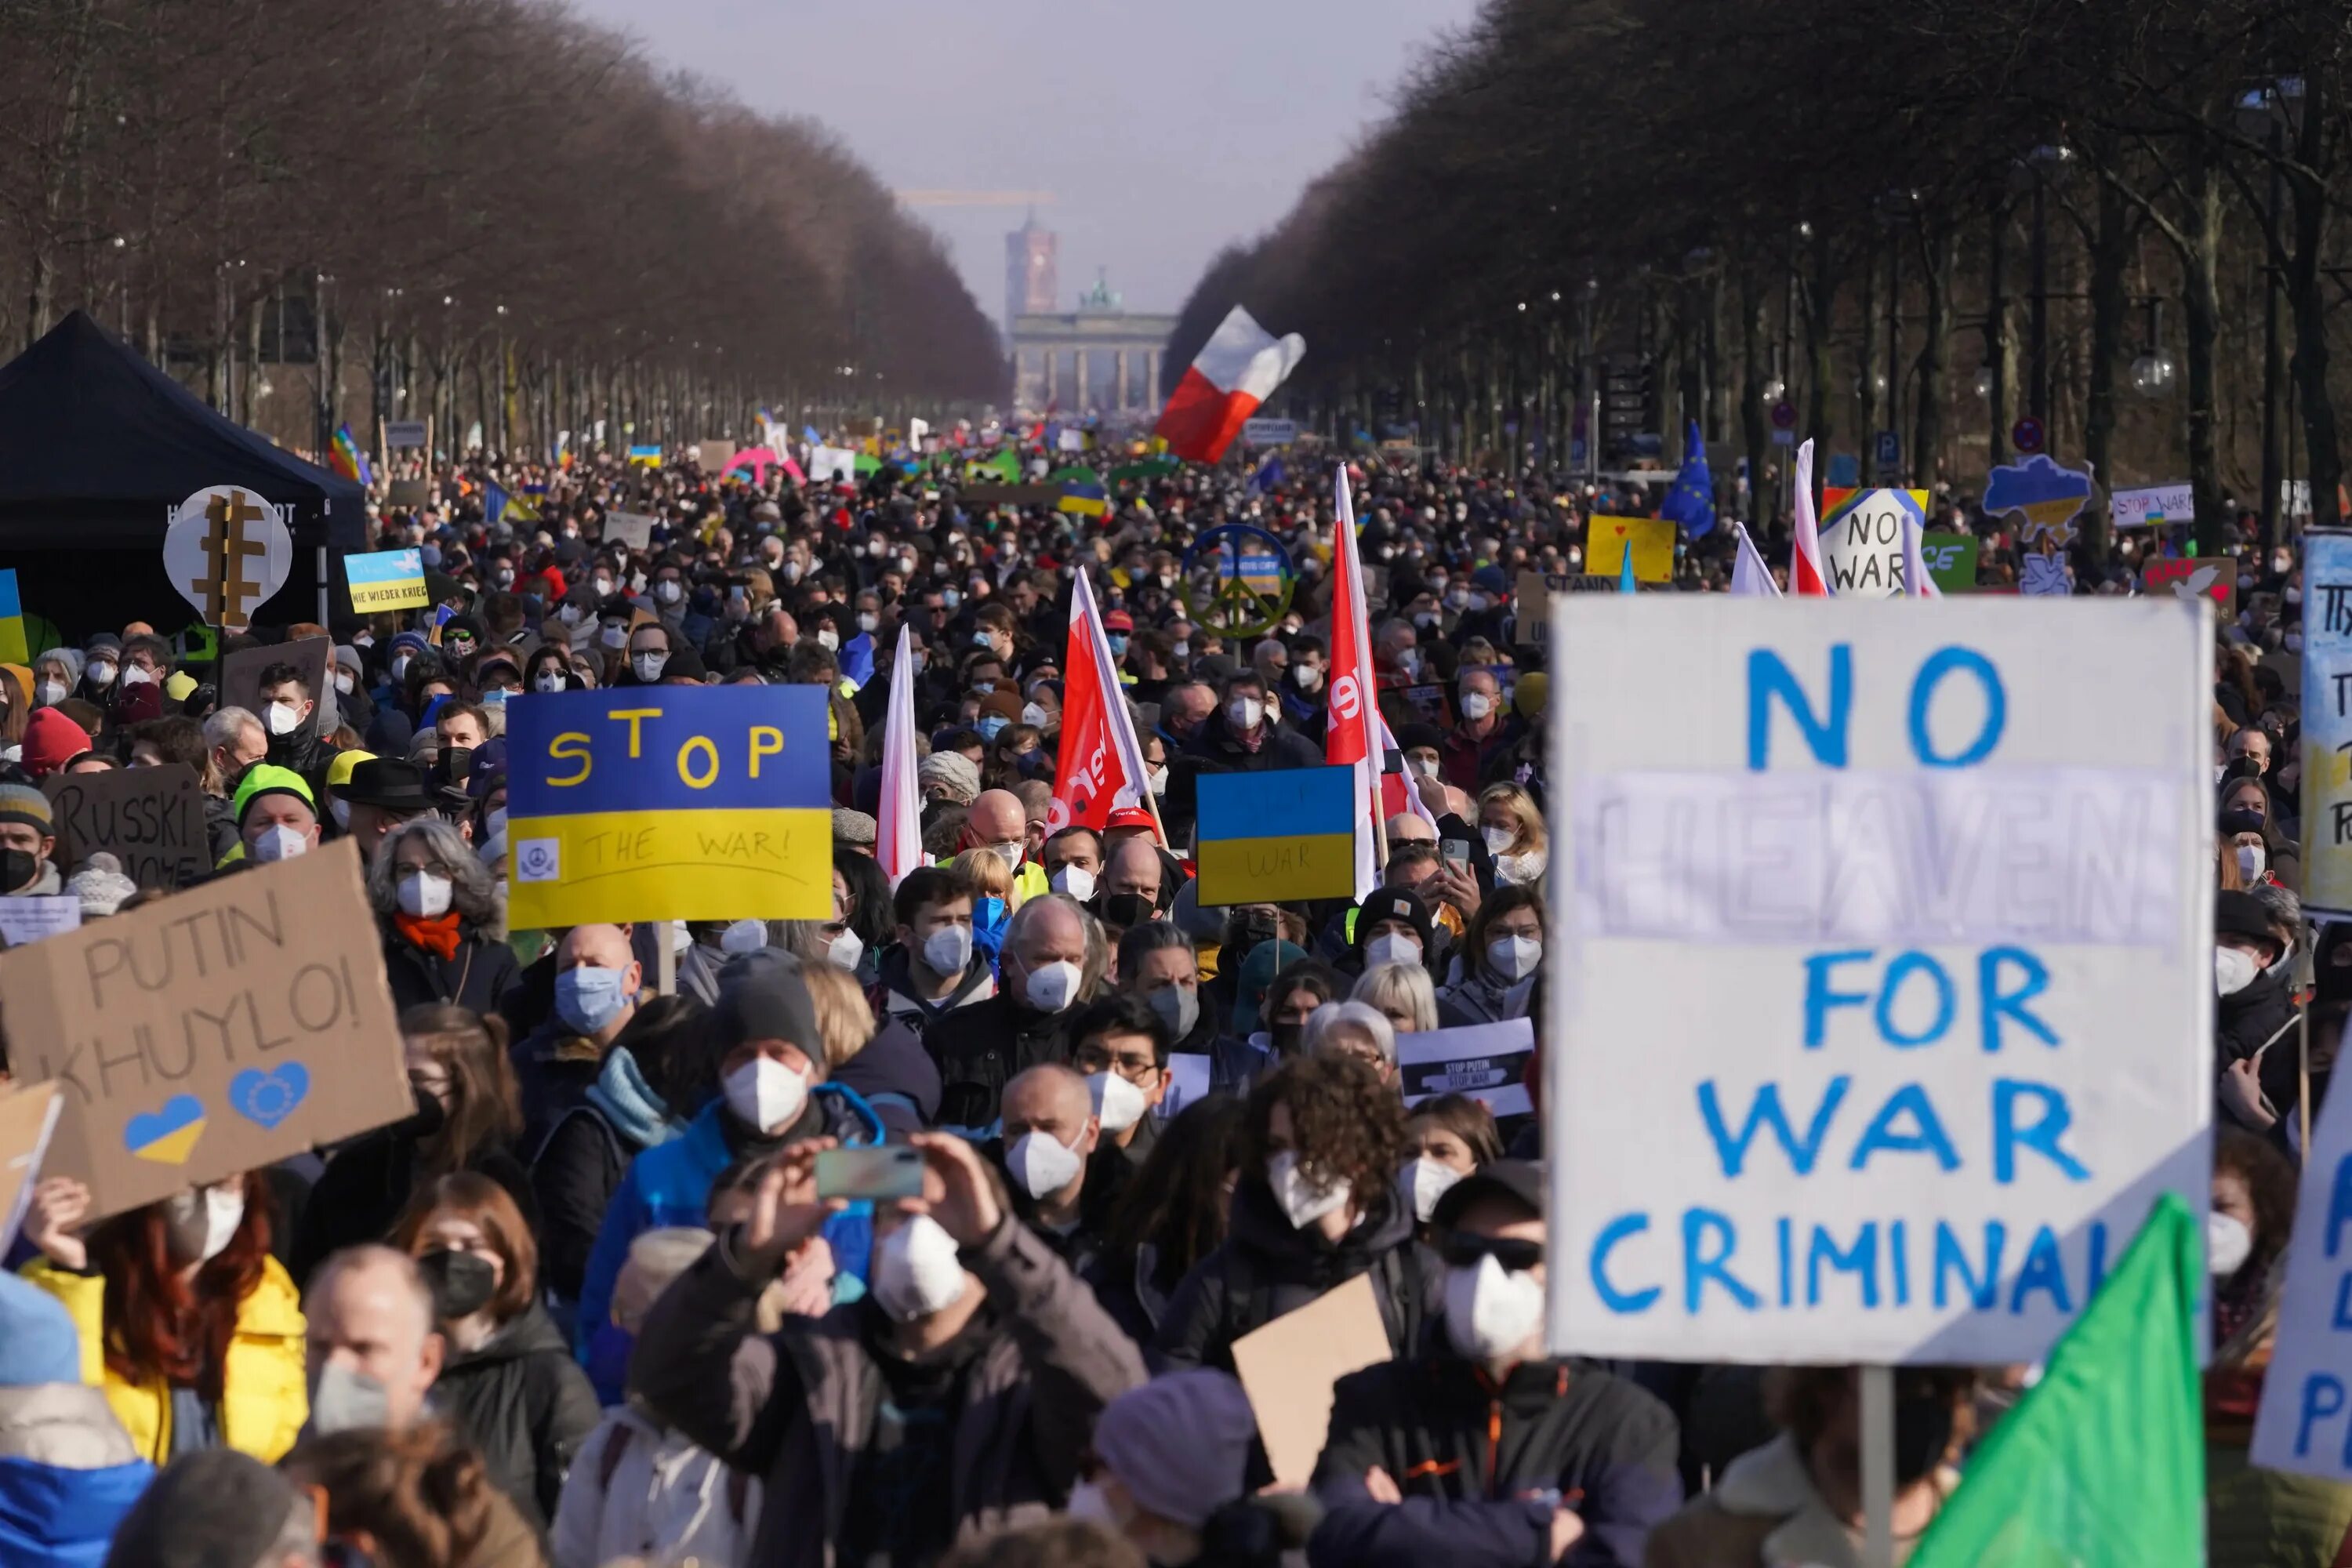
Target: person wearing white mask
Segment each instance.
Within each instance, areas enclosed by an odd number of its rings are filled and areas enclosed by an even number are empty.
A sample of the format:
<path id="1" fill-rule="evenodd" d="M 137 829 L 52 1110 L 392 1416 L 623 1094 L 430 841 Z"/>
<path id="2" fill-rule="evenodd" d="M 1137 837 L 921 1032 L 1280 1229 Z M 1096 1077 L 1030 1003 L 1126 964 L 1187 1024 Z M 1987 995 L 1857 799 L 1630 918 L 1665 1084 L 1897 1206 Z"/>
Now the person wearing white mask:
<path id="1" fill-rule="evenodd" d="M 987 955 L 976 950 L 973 933 L 973 891 L 968 881 L 950 866 L 924 866 L 910 871 L 892 892 L 895 942 L 882 952 L 877 966 L 884 1019 L 903 1023 L 919 1037 L 943 1016 L 995 995 L 995 980 Z"/>
<path id="2" fill-rule="evenodd" d="M 1441 773 L 1446 782 L 1467 792 L 1478 790 L 1488 761 L 1517 738 L 1513 719 L 1502 702 L 1499 682 L 1489 669 L 1473 668 L 1461 674 L 1456 691 L 1458 720 L 1440 748 Z"/>
<path id="3" fill-rule="evenodd" d="M 1265 681 L 1253 667 L 1226 679 L 1217 705 L 1192 749 L 1227 768 L 1240 772 L 1320 766 L 1323 760 L 1322 748 L 1281 722 L 1279 703 L 1269 698 Z"/>
<path id="4" fill-rule="evenodd" d="M 260 718 L 268 732 L 268 761 L 310 776 L 322 776 L 328 756 L 316 727 L 316 695 L 305 677 L 289 663 L 274 663 L 262 670 L 259 678 Z"/>
<path id="5" fill-rule="evenodd" d="M 1405 1160 L 1403 1110 L 1396 1091 L 1365 1063 L 1347 1054 L 1309 1052 L 1276 1066 L 1250 1092 L 1239 1139 L 1239 1177 L 1232 1192 L 1226 1240 L 1182 1279 L 1160 1318 L 1155 1350 L 1162 1370 L 1205 1365 L 1231 1371 L 1233 1342 L 1360 1275 L 1369 1281 L 1393 1354 L 1411 1357 L 1438 1313 L 1441 1281 L 1433 1258 L 1414 1242 L 1414 1215 L 1398 1191 L 1397 1173 Z"/>
<path id="6" fill-rule="evenodd" d="M 1099 1246 L 1107 1212 L 1100 1203 L 1089 1201 L 1089 1167 L 1102 1131 L 1092 1104 L 1087 1079 L 1067 1066 L 1045 1062 L 1016 1076 L 1005 1088 L 1002 1104 L 1002 1135 L 997 1146 L 1011 1187 L 1013 1209 L 1065 1261 L 1082 1273 Z"/>
<path id="7" fill-rule="evenodd" d="M 1448 981 L 1438 991 L 1439 1022 L 1445 1028 L 1527 1016 L 1533 980 L 1540 971 L 1546 934 L 1546 916 L 1540 891 L 1533 886 L 1505 886 L 1482 902 L 1467 926 L 1462 946 L 1453 959 Z"/>
<path id="8" fill-rule="evenodd" d="M 1032 858 L 1027 811 L 1019 796 L 1008 789 L 993 788 L 982 791 L 971 802 L 958 849 L 983 847 L 1001 857 L 1014 879 L 1011 902 L 1016 910 L 1025 901 L 1049 890 L 1045 868 Z"/>
<path id="9" fill-rule="evenodd" d="M 1441 1562 L 1477 1568 L 1562 1561 L 1581 1542 L 1590 1545 L 1579 1562 L 1640 1563 L 1649 1531 L 1673 1515 L 1682 1500 L 1675 1418 L 1654 1395 L 1591 1364 L 1547 1356 L 1543 1342 L 1546 1226 L 1542 1215 L 1544 1171 L 1537 1163 L 1503 1160 L 1462 1180 L 1439 1198 L 1431 1219 L 1444 1268 L 1442 1351 L 1378 1364 L 1339 1379 L 1311 1489 L 1327 1510 L 1311 1543 L 1310 1561 L 1387 1565 Z M 1444 1463 L 1449 1455 L 1485 1455 L 1483 1466 Z"/>
<path id="10" fill-rule="evenodd" d="M 484 1016 L 496 1013 L 500 996 L 520 979 L 512 949 L 496 936 L 499 915 L 492 876 L 456 828 L 441 816 L 427 813 L 392 829 L 369 864 L 368 893 L 383 927 L 384 966 L 396 1010 L 436 1003 L 460 1005 Z"/>
<path id="11" fill-rule="evenodd" d="M 1496 882 L 1540 886 L 1548 863 L 1548 839 L 1543 819 L 1528 793 L 1517 784 L 1497 783 L 1478 793 L 1476 809 L 1482 837 L 1494 863 Z"/>
<path id="12" fill-rule="evenodd" d="M 2263 900 L 2248 892 L 2226 889 L 2216 893 L 2214 922 L 2215 1013 L 2214 1036 L 2216 1060 L 2221 1071 L 2221 1103 L 2242 1124 L 2262 1129 L 2266 1119 L 2298 1103 L 2297 1058 L 2291 1032 L 2298 1016 L 2294 998 L 2288 942 Z"/>
<path id="13" fill-rule="evenodd" d="M 658 1299 L 647 1314 L 631 1360 L 631 1395 L 704 1448 L 763 1482 L 764 1500 L 746 1563 L 930 1563 L 971 1533 L 1043 1521 L 1077 1483 L 1087 1434 L 1108 1402 L 1146 1380 L 1141 1356 L 1074 1274 L 1011 1209 L 989 1164 L 971 1143 L 949 1134 L 915 1134 L 925 1161 L 921 1197 L 877 1205 L 870 1296 L 816 1319 L 787 1318 L 774 1335 L 760 1333 L 759 1297 L 845 1200 L 819 1198 L 815 1171 L 825 1140 L 788 1148 L 760 1178 L 747 1220 L 729 1230 Z"/>
<path id="14" fill-rule="evenodd" d="M 1005 927 L 1001 958 L 1002 984 L 999 994 L 961 1012 L 953 1029 L 927 1036 L 926 1043 L 939 1061 L 942 1081 L 940 1126 L 982 1129 L 997 1121 L 1002 1087 L 1015 1074 L 1040 1062 L 1067 1060 L 1067 1031 L 1081 1005 L 1095 994 L 1108 961 L 1100 924 L 1066 894 L 1045 893 L 1020 906 Z"/>
<path id="15" fill-rule="evenodd" d="M 1400 1172 L 1400 1193 L 1412 1204 L 1417 1222 L 1427 1226 L 1442 1195 L 1464 1177 L 1503 1156 L 1496 1119 L 1485 1104 L 1460 1093 L 1432 1096 L 1411 1108 L 1406 1126 L 1410 1159 Z"/>
<path id="16" fill-rule="evenodd" d="M 258 763 L 247 771 L 232 803 L 240 839 L 239 850 L 231 852 L 233 858 L 265 865 L 300 856 L 316 847 L 320 837 L 315 800 L 310 785 L 298 773 L 271 763 Z"/>
<path id="17" fill-rule="evenodd" d="M 1094 899 L 1101 878 L 1104 853 L 1101 837 L 1094 828 L 1074 825 L 1050 836 L 1044 845 L 1040 857 L 1051 889 L 1083 903 Z"/>
<path id="18" fill-rule="evenodd" d="M 1089 1223 L 1097 1235 L 1107 1230 L 1115 1204 L 1137 1178 L 1157 1143 L 1170 1079 L 1171 1035 L 1161 1015 L 1146 998 L 1129 993 L 1115 993 L 1092 1004 L 1071 1024 L 1069 1065 L 1082 1079 L 1100 1132 L 1089 1165 L 1087 1192 Z M 1165 994 L 1177 988 L 1168 987 L 1151 994 Z"/>

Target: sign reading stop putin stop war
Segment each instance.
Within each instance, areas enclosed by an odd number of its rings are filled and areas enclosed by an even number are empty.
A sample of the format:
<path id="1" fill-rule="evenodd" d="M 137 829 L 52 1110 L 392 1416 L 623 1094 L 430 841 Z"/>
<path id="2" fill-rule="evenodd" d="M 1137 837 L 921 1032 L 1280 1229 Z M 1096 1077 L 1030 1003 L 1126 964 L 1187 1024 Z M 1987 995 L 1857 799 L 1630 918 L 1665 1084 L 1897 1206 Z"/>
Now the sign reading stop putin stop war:
<path id="1" fill-rule="evenodd" d="M 2352 534 L 2318 531 L 2306 535 L 2304 577 L 2304 641 L 2302 683 L 2304 904 L 2314 918 L 2352 919 Z"/>
<path id="2" fill-rule="evenodd" d="M 1551 1163 L 1549 1342 L 1557 1352 L 1741 1362 L 2004 1363 L 2038 1361 L 2089 1299 L 2165 1189 L 2206 1211 L 2211 1089 L 2210 638 L 2198 607 L 2169 601 L 1830 600 L 1792 617 L 1770 600 L 1589 598 L 1556 620 L 1551 778 L 1573 815 L 1558 844 L 1545 1104 Z"/>
<path id="3" fill-rule="evenodd" d="M 131 911 L 0 955 L 8 1060 L 20 1081 L 56 1081 L 65 1106 L 43 1172 L 87 1183 L 99 1218 L 366 1131 L 412 1112 L 404 1055 L 355 845 L 344 839 L 301 857 L 229 876 Z"/>
<path id="4" fill-rule="evenodd" d="M 830 753 L 825 691 L 814 686 L 650 687 L 517 697 L 509 703 L 509 921 L 517 929 L 646 920 L 829 919 L 832 915 Z"/>

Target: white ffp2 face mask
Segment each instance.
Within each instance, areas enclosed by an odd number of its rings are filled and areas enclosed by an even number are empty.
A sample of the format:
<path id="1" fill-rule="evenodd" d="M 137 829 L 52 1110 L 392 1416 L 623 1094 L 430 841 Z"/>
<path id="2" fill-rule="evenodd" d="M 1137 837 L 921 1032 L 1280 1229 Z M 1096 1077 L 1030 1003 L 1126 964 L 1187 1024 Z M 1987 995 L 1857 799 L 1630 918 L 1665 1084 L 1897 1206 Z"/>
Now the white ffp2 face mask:
<path id="1" fill-rule="evenodd" d="M 1097 885 L 1095 872 L 1084 867 L 1073 864 L 1057 868 L 1049 879 L 1050 889 L 1082 902 L 1093 897 Z"/>
<path id="2" fill-rule="evenodd" d="M 1394 932 L 1385 932 L 1371 939 L 1365 946 L 1366 964 L 1372 966 L 1389 963 L 1418 964 L 1422 963 L 1422 948 L 1412 938 Z"/>
<path id="3" fill-rule="evenodd" d="M 738 1118 L 765 1135 L 790 1125 L 801 1113 L 807 1101 L 808 1085 L 806 1077 L 773 1058 L 762 1056 L 729 1073 L 722 1085 L 726 1103 Z"/>
<path id="4" fill-rule="evenodd" d="M 2233 1215 L 2219 1212 L 2209 1213 L 2207 1239 L 2209 1271 L 2213 1278 L 2225 1279 L 2234 1275 L 2244 1266 L 2252 1250 L 2253 1239 L 2249 1228 Z"/>
<path id="5" fill-rule="evenodd" d="M 854 931 L 845 929 L 835 936 L 828 947 L 826 954 L 827 960 L 837 967 L 854 972 L 864 956 L 865 944 Z"/>
<path id="6" fill-rule="evenodd" d="M 1060 1013 L 1077 997 L 1084 975 L 1078 966 L 1066 961 L 1054 961 L 1028 972 L 1024 995 L 1032 1007 L 1048 1014 Z"/>
<path id="7" fill-rule="evenodd" d="M 2234 947 L 2217 947 L 2215 951 L 2215 967 L 2217 989 L 2221 995 L 2227 996 L 2245 989 L 2259 975 L 2261 966 L 2252 955 Z"/>
<path id="8" fill-rule="evenodd" d="M 969 966 L 972 952 L 972 933 L 969 927 L 950 925 L 937 929 L 925 938 L 921 947 L 922 961 L 933 973 L 943 976 L 962 974 Z"/>
<path id="9" fill-rule="evenodd" d="M 433 919 L 445 914 L 450 907 L 453 896 L 453 884 L 451 879 L 440 873 L 417 869 L 402 873 L 397 883 L 396 897 L 402 912 L 415 918 Z"/>
<path id="10" fill-rule="evenodd" d="M 905 1321 L 940 1312 L 961 1299 L 966 1286 L 956 1241 L 927 1214 L 908 1218 L 880 1242 L 875 1250 L 871 1283 L 876 1300 L 895 1321 Z"/>
<path id="11" fill-rule="evenodd" d="M 1540 1324 L 1544 1304 L 1544 1288 L 1532 1273 L 1507 1269 L 1490 1255 L 1480 1258 L 1475 1267 L 1448 1268 L 1444 1289 L 1444 1309 L 1447 1336 L 1456 1352 L 1474 1362 L 1492 1362 L 1515 1353 Z"/>
<path id="12" fill-rule="evenodd" d="M 1488 943 L 1486 952 L 1487 963 L 1496 973 L 1510 982 L 1516 983 L 1534 973 L 1541 960 L 1544 946 L 1539 939 L 1516 935 L 1501 937 Z"/>
<path id="13" fill-rule="evenodd" d="M 1041 1200 L 1076 1181 L 1084 1168 L 1084 1160 L 1075 1150 L 1046 1133 L 1032 1130 L 1016 1139 L 1005 1153 L 1008 1173 L 1032 1199 Z"/>
<path id="14" fill-rule="evenodd" d="M 1324 1187 L 1313 1184 L 1301 1168 L 1296 1152 L 1285 1150 L 1269 1159 L 1266 1174 L 1270 1190 L 1294 1229 L 1301 1228 L 1345 1206 L 1351 1198 L 1350 1184 L 1343 1180 Z"/>
<path id="15" fill-rule="evenodd" d="M 1117 1073 L 1105 1071 L 1088 1075 L 1087 1080 L 1094 1109 L 1101 1129 L 1109 1132 L 1122 1131 L 1137 1123 L 1149 1108 L 1149 1100 L 1144 1090 Z"/>
<path id="16" fill-rule="evenodd" d="M 1461 1173 L 1435 1159 L 1423 1155 L 1408 1162 L 1400 1173 L 1400 1190 L 1419 1223 L 1429 1223 L 1439 1198 L 1463 1178 Z"/>
<path id="17" fill-rule="evenodd" d="M 256 862 L 267 864 L 298 857 L 307 852 L 310 846 L 307 836 L 283 825 L 273 825 L 262 832 L 252 846 L 251 856 Z"/>

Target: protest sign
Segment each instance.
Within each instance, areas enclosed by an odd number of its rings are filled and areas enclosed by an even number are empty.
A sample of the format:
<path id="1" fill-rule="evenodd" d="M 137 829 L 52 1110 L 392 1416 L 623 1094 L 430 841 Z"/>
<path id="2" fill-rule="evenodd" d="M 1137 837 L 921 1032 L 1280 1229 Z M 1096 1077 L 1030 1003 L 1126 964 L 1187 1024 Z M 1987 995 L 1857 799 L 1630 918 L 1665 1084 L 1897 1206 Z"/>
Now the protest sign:
<path id="1" fill-rule="evenodd" d="M 1337 766 L 1199 775 L 1196 844 L 1199 902 L 1205 906 L 1354 896 L 1354 831 L 1356 810 L 1352 768 Z"/>
<path id="2" fill-rule="evenodd" d="M 1233 1342 L 1234 1371 L 1250 1400 L 1276 1487 L 1297 1488 L 1309 1481 L 1327 1437 L 1334 1385 L 1344 1375 L 1391 1359 L 1393 1353 L 1368 1273 L 1360 1273 L 1308 1304 L 1275 1320 Z"/>
<path id="3" fill-rule="evenodd" d="M 652 531 L 657 520 L 651 515 L 622 511 L 612 511 L 605 514 L 603 526 L 603 539 L 608 542 L 619 542 L 633 550 L 645 550 L 650 547 Z"/>
<path id="4" fill-rule="evenodd" d="M 0 948 L 15 948 L 80 927 L 80 906 L 79 897 L 73 894 L 0 896 Z"/>
<path id="5" fill-rule="evenodd" d="M 284 584 L 291 570 L 293 546 L 283 507 L 270 503 L 251 489 L 236 486 L 210 486 L 186 498 L 175 510 L 163 540 L 163 566 L 174 589 L 194 607 L 205 625 L 234 631 L 245 629 L 251 613 Z"/>
<path id="6" fill-rule="evenodd" d="M 1243 438 L 1247 446 L 1261 447 L 1286 447 L 1295 443 L 1298 433 L 1297 422 L 1291 419 L 1252 417 L 1244 421 Z"/>
<path id="7" fill-rule="evenodd" d="M 2160 557 L 2145 561 L 2141 572 L 2143 585 L 2149 594 L 2168 594 L 2182 599 L 2193 599 L 2201 595 L 2211 598 L 2225 622 L 2235 616 L 2236 571 L 2234 563 L 2225 558 L 2218 562 L 2188 557 Z"/>
<path id="8" fill-rule="evenodd" d="M 425 448 L 428 441 L 428 425 L 423 420 L 389 420 L 383 423 L 382 428 L 385 446 L 390 449 Z"/>
<path id="9" fill-rule="evenodd" d="M 332 707 L 331 692 L 327 684 L 327 670 L 333 646 L 328 637 L 320 637 L 235 650 L 226 655 L 222 666 L 222 705 L 243 708 L 267 722 L 267 704 L 262 696 L 261 675 L 270 667 L 282 664 L 292 668 L 318 705 L 317 715 L 324 733 Z"/>
<path id="10" fill-rule="evenodd" d="M 2121 530 L 2193 521 L 2194 509 L 2193 488 L 2188 481 L 2155 486 L 2116 489 L 2110 493 L 2110 510 L 2114 526 Z"/>
<path id="11" fill-rule="evenodd" d="M 4 1023 L 12 1067 L 29 1080 L 58 1079 L 67 1103 L 50 1153 L 49 1171 L 88 1184 L 100 1218 L 383 1124 L 413 1112 L 402 1044 L 382 963 L 376 923 L 362 886 L 358 846 L 345 839 L 0 956 L 0 993 L 9 999 Z"/>
<path id="12" fill-rule="evenodd" d="M 1533 1021 L 1525 1017 L 1495 1023 L 1397 1035 L 1396 1043 L 1400 1085 L 1407 1107 L 1437 1094 L 1460 1094 L 1483 1101 L 1496 1117 L 1529 1113 L 1534 1107 L 1523 1077 L 1534 1047 Z"/>
<path id="13" fill-rule="evenodd" d="M 1904 517 L 1907 511 L 1924 531 L 1927 491 L 1886 489 L 1864 490 L 1832 487 L 1824 489 L 1819 534 L 1829 584 L 1833 594 L 1856 596 L 1894 597 L 1903 595 Z"/>
<path id="14" fill-rule="evenodd" d="M 1550 605 L 1548 585 L 1542 573 L 1522 569 L 1517 572 L 1514 586 L 1513 613 L 1515 647 L 1540 647 L 1548 634 Z"/>
<path id="15" fill-rule="evenodd" d="M 807 466 L 807 473 L 812 483 L 835 482 L 855 485 L 857 477 L 856 461 L 856 454 L 854 450 L 820 445 L 812 447 Z"/>
<path id="16" fill-rule="evenodd" d="M 0 1089 L 0 1255 L 5 1255 L 14 1245 L 63 1106 L 58 1084 L 43 1082 Z"/>
<path id="17" fill-rule="evenodd" d="M 430 603 L 425 585 L 420 548 L 345 555 L 344 562 L 352 609 L 357 614 L 424 607 Z"/>
<path id="18" fill-rule="evenodd" d="M 1986 1363 L 2040 1360 L 2167 1189 L 2206 1210 L 2211 1053 L 2210 639 L 2200 614 L 2169 600 L 2083 599 L 2044 605 L 1979 595 L 1938 606 L 1834 598 L 1793 619 L 1769 600 L 1593 600 L 1555 618 L 1551 783 L 1573 815 L 1553 836 L 1556 884 L 1545 1092 L 1551 1204 L 1549 1342 L 1561 1353 L 1744 1362 Z M 2052 679 L 2088 646 L 2135 675 L 2121 684 Z"/>
<path id="19" fill-rule="evenodd" d="M 1977 591 L 1977 574 L 1981 545 L 1973 534 L 1928 531 L 1922 535 L 1922 554 L 1935 585 L 1945 595 L 1971 593 Z"/>
<path id="20" fill-rule="evenodd" d="M 517 929 L 649 920 L 829 919 L 832 913 L 829 709 L 821 687 L 657 687 L 517 697 L 508 703 L 509 921 Z"/>
<path id="21" fill-rule="evenodd" d="M 51 806 L 57 846 L 55 863 L 70 873 L 96 851 L 112 853 L 124 875 L 142 889 L 173 889 L 203 879 L 213 868 L 201 786 L 194 770 L 181 763 L 155 766 L 51 775 L 42 785 Z"/>
<path id="22" fill-rule="evenodd" d="M 2352 1252 L 2343 1244 L 2347 1220 L 2352 1220 L 2352 1097 L 2330 1095 L 2324 1099 L 2302 1170 L 2293 1233 L 2288 1246 L 2273 1351 L 2253 1431 L 2250 1458 L 2254 1466 L 2352 1482 Z"/>
<path id="23" fill-rule="evenodd" d="M 983 484 L 964 484 L 959 493 L 961 500 L 967 506 L 1014 506 L 1057 503 L 1062 494 L 1060 487 L 1050 485 Z"/>
<path id="24" fill-rule="evenodd" d="M 0 569 L 0 663 L 29 663 L 31 654 L 16 569 Z"/>
<path id="25" fill-rule="evenodd" d="M 417 479 L 395 479 L 388 481 L 386 500 L 388 506 L 419 508 L 428 506 L 432 500 L 431 480 Z"/>
<path id="26" fill-rule="evenodd" d="M 730 465 L 736 452 L 735 443 L 726 440 L 707 440 L 698 442 L 696 449 L 698 465 L 704 474 L 713 476 L 722 474 Z"/>
<path id="27" fill-rule="evenodd" d="M 1608 578 L 1613 584 L 1622 574 L 1624 553 L 1632 550 L 1636 581 L 1664 584 L 1672 576 L 1676 528 L 1672 520 L 1595 515 L 1589 520 L 1585 550 L 1587 574 Z"/>
<path id="28" fill-rule="evenodd" d="M 2317 530 L 2305 537 L 2302 690 L 2308 695 L 2301 710 L 2303 901 L 2312 919 L 2352 919 L 2352 534 Z"/>
<path id="29" fill-rule="evenodd" d="M 1170 1056 L 1166 1071 L 1166 1086 L 1156 1113 L 1162 1124 L 1175 1117 L 1186 1106 L 1211 1093 L 1213 1066 L 1211 1058 L 1205 1053 L 1174 1053 Z"/>

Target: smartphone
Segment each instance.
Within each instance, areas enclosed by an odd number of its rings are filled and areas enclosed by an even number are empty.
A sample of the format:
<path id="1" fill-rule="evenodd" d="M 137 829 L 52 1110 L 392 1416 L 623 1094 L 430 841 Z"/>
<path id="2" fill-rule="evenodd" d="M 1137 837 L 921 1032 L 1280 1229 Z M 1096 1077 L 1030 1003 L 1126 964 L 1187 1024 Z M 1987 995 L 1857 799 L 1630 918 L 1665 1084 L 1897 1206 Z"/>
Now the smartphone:
<path id="1" fill-rule="evenodd" d="M 892 1200 L 922 1196 L 924 1161 L 921 1150 L 906 1145 L 879 1145 L 824 1150 L 816 1154 L 814 1171 L 818 1198 Z"/>
<path id="2" fill-rule="evenodd" d="M 1466 866 L 1470 859 L 1471 847 L 1468 841 L 1452 838 L 1442 840 L 1441 848 L 1444 859 L 1458 866 Z"/>

